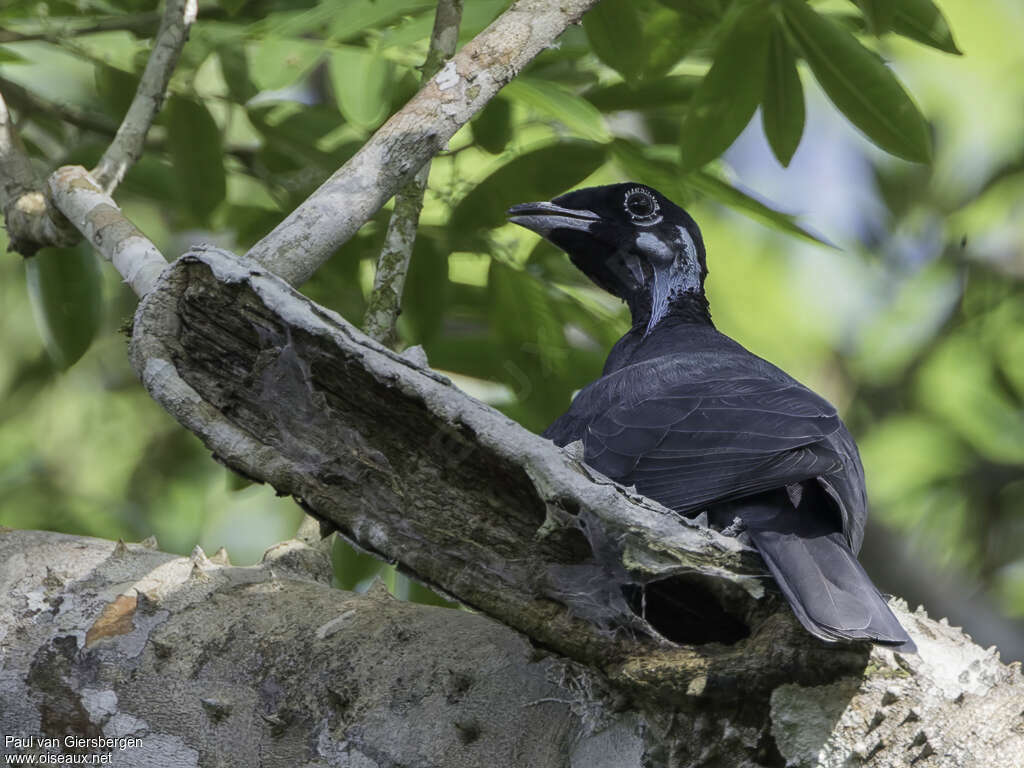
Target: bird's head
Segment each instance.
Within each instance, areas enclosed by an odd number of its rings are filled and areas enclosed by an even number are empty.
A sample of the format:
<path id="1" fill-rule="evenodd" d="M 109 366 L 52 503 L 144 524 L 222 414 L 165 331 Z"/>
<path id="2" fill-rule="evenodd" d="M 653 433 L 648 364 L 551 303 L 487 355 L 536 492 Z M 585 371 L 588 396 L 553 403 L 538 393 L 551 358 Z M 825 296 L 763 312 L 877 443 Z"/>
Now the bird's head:
<path id="1" fill-rule="evenodd" d="M 707 271 L 703 241 L 697 224 L 687 212 L 650 187 L 632 182 L 577 190 L 560 196 L 549 202 L 524 203 L 508 209 L 509 220 L 539 234 L 567 253 L 574 264 L 600 287 L 627 301 L 635 322 L 646 321 L 645 336 L 678 302 L 693 301 L 706 310 L 703 286 Z"/>

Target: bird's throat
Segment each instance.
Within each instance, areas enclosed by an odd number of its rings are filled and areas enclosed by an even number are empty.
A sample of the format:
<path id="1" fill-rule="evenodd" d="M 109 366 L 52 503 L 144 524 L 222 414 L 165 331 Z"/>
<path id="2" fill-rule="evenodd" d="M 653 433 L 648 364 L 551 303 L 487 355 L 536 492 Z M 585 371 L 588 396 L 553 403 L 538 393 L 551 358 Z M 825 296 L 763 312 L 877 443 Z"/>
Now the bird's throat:
<path id="1" fill-rule="evenodd" d="M 672 317 L 687 322 L 710 324 L 711 320 L 708 303 L 704 294 L 699 267 L 684 260 L 676 260 L 670 267 L 654 270 L 637 302 L 630 304 L 634 325 L 644 323 L 644 338 L 667 318 Z"/>

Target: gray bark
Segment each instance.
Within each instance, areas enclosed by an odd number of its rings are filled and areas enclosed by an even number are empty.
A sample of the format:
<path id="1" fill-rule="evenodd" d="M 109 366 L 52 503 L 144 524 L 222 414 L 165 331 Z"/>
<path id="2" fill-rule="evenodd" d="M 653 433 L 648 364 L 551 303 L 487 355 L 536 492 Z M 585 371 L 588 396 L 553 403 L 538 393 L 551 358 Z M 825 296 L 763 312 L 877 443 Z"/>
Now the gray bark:
<path id="1" fill-rule="evenodd" d="M 38 738 L 130 738 L 138 741 L 110 751 L 110 765 L 187 768 L 191 766 L 508 767 L 726 765 L 1021 766 L 1023 682 L 1019 671 L 973 645 L 957 630 L 918 615 L 908 616 L 923 656 L 901 658 L 875 650 L 861 669 L 835 673 L 821 686 L 779 683 L 769 693 L 726 704 L 707 690 L 640 705 L 599 672 L 532 645 L 527 638 L 482 615 L 399 602 L 379 588 L 361 596 L 331 588 L 310 576 L 330 574 L 324 554 L 295 540 L 273 547 L 257 567 L 232 567 L 197 550 L 189 557 L 172 556 L 141 545 L 0 527 L 0 755 L 41 754 Z M 8 737 L 37 740 L 25 749 L 1 739 Z M 77 754 L 100 755 L 105 750 L 84 748 Z"/>

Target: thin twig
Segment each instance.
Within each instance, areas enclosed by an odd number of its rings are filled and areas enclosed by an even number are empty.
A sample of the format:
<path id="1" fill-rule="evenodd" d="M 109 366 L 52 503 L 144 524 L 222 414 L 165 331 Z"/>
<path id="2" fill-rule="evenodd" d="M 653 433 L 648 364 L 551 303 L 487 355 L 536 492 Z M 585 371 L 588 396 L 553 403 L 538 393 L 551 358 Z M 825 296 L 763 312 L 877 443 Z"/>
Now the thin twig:
<path id="1" fill-rule="evenodd" d="M 395 199 L 395 206 L 387 228 L 384 245 L 377 264 L 373 292 L 369 300 L 364 322 L 366 333 L 387 346 L 393 347 L 396 342 L 396 321 L 399 314 L 404 284 L 415 242 L 417 228 L 431 165 L 429 158 L 409 183 L 400 189 Z M 422 69 L 422 81 L 427 83 L 454 54 L 461 21 L 463 0 L 438 0 L 434 24 L 427 56 Z"/>
<path id="2" fill-rule="evenodd" d="M 166 7 L 154 45 L 134 98 L 113 141 L 100 160 L 92 175 L 107 193 L 111 193 L 121 181 L 127 171 L 142 154 L 147 133 L 162 105 L 168 85 L 197 12 L 197 0 L 166 0 Z"/>
<path id="3" fill-rule="evenodd" d="M 599 0 L 519 0 L 450 60 L 403 108 L 390 118 L 353 157 L 277 227 L 250 250 L 248 256 L 294 285 L 306 280 L 430 159 L 433 155 L 536 55 L 551 45 L 569 24 L 576 23 Z"/>
<path id="4" fill-rule="evenodd" d="M 110 261 L 139 298 L 149 293 L 167 262 L 157 248 L 121 212 L 120 208 L 85 169 L 79 166 L 67 166 L 59 169 L 49 177 L 49 191 L 53 203 L 104 258 Z"/>

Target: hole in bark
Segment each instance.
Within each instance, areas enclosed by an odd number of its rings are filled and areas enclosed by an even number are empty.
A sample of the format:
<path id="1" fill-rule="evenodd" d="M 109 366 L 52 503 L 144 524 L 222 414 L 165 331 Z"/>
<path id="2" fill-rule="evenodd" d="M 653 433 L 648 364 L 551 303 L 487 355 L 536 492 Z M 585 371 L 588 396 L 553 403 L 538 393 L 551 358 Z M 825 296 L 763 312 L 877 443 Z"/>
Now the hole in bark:
<path id="1" fill-rule="evenodd" d="M 680 644 L 697 645 L 715 642 L 731 644 L 749 636 L 751 630 L 745 623 L 725 610 L 711 590 L 697 578 L 685 576 L 677 576 L 640 586 L 627 586 L 622 589 L 633 612 L 645 619 L 665 638 Z"/>

